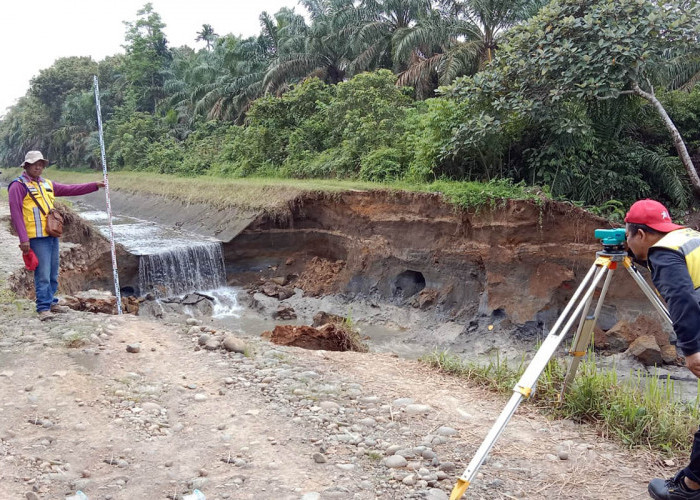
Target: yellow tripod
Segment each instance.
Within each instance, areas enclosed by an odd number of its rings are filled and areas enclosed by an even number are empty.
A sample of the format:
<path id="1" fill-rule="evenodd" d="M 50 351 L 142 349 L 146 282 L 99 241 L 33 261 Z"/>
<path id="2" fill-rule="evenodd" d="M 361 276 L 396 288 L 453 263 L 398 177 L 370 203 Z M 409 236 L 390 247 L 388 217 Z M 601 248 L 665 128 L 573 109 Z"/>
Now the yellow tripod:
<path id="1" fill-rule="evenodd" d="M 537 381 L 560 344 L 579 316 L 578 328 L 569 353 L 572 357 L 561 389 L 560 398 L 564 397 L 567 388 L 573 380 L 579 364 L 586 352 L 614 272 L 620 264 L 624 266 L 662 317 L 672 324 L 670 316 L 664 304 L 636 268 L 624 248 L 625 229 L 612 230 L 595 230 L 595 237 L 602 240 L 603 250 L 596 253 L 595 262 L 557 320 L 534 357 L 513 389 L 513 394 L 465 470 L 458 480 L 450 496 L 450 500 L 459 500 L 465 493 L 492 448 L 522 401 L 532 396 Z M 591 315 L 589 313 L 596 289 L 601 282 L 603 283 L 595 309 Z"/>

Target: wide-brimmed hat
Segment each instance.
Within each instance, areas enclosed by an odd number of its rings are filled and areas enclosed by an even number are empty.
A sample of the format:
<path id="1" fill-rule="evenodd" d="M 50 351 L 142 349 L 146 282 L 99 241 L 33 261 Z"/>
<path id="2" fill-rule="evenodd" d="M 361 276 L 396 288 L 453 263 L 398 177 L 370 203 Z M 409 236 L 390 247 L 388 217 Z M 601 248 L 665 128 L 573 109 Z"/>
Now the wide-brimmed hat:
<path id="1" fill-rule="evenodd" d="M 45 167 L 49 164 L 48 160 L 44 158 L 42 153 L 39 151 L 30 151 L 26 153 L 24 161 L 21 166 L 24 168 L 26 165 L 35 163 L 39 161 L 43 161 Z"/>
<path id="2" fill-rule="evenodd" d="M 664 205 L 657 201 L 649 199 L 645 199 L 636 202 L 632 205 L 626 215 L 624 222 L 631 223 L 642 224 L 661 232 L 670 232 L 685 227 L 673 223 L 668 211 Z"/>

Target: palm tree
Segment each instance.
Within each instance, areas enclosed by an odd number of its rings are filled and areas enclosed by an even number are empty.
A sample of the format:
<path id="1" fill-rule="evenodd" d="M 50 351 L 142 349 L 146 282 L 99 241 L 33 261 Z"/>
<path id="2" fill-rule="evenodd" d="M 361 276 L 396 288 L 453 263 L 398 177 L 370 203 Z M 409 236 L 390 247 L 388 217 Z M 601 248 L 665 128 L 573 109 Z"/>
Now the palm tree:
<path id="1" fill-rule="evenodd" d="M 290 83 L 295 83 L 305 78 L 315 76 L 329 84 L 335 84 L 344 80 L 352 58 L 351 34 L 353 29 L 352 21 L 357 18 L 353 0 L 300 0 L 309 12 L 312 22 L 311 26 L 285 34 L 284 49 L 278 53 L 268 69 L 263 81 L 265 93 L 280 93 L 286 89 Z"/>
<path id="2" fill-rule="evenodd" d="M 441 10 L 432 12 L 430 16 L 418 21 L 415 26 L 396 31 L 395 38 L 397 59 L 408 65 L 407 69 L 400 74 L 397 84 L 415 86 L 419 97 L 430 96 L 438 84 L 447 85 L 459 75 L 472 74 L 482 69 L 492 59 L 499 42 L 508 30 L 517 23 L 534 15 L 545 2 L 544 0 L 441 0 Z"/>
<path id="3" fill-rule="evenodd" d="M 357 73 L 364 70 L 382 68 L 393 69 L 396 73 L 405 68 L 400 62 L 394 59 L 394 48 L 393 37 L 397 31 L 414 26 L 418 20 L 425 18 L 432 9 L 432 0 L 363 0 L 357 12 L 356 32 L 353 34 L 355 57 L 350 66 L 351 73 Z"/>
<path id="4" fill-rule="evenodd" d="M 211 50 L 213 43 L 218 37 L 214 30 L 210 24 L 202 24 L 202 30 L 198 32 L 195 41 L 205 41 L 207 51 Z"/>
<path id="5" fill-rule="evenodd" d="M 195 94 L 197 112 L 206 113 L 209 118 L 224 119 L 241 122 L 252 102 L 266 92 L 264 80 L 271 64 L 287 53 L 296 53 L 302 45 L 303 35 L 307 29 L 303 16 L 296 14 L 293 9 L 283 8 L 272 16 L 265 12 L 260 15 L 261 33 L 258 37 L 239 40 L 237 44 L 231 46 L 224 52 L 223 61 L 224 72 L 208 84 L 200 87 Z"/>
<path id="6" fill-rule="evenodd" d="M 198 115 L 208 118 L 241 122 L 252 101 L 264 94 L 263 80 L 270 64 L 283 54 L 298 51 L 303 41 L 301 34 L 307 29 L 303 16 L 295 14 L 292 9 L 284 8 L 272 16 L 265 12 L 260 15 L 261 31 L 259 36 L 245 39 L 229 36 L 218 38 L 210 51 L 179 53 L 171 68 L 167 88 L 171 95 L 170 105 L 178 112 L 178 120 L 192 124 Z"/>

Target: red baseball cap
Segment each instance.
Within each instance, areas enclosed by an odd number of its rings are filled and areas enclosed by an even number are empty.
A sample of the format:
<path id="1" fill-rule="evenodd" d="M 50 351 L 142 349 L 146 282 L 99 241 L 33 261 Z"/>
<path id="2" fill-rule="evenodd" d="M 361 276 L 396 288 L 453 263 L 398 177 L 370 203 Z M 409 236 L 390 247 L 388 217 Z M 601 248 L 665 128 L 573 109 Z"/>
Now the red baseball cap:
<path id="1" fill-rule="evenodd" d="M 38 259 L 35 253 L 31 250 L 27 253 L 23 254 L 23 257 L 25 264 L 26 269 L 33 271 L 38 267 L 39 263 Z"/>
<path id="2" fill-rule="evenodd" d="M 631 206 L 625 217 L 624 221 L 628 223 L 643 224 L 655 230 L 662 232 L 669 232 L 686 227 L 673 223 L 668 211 L 664 205 L 657 201 L 649 199 L 644 199 L 636 202 Z"/>

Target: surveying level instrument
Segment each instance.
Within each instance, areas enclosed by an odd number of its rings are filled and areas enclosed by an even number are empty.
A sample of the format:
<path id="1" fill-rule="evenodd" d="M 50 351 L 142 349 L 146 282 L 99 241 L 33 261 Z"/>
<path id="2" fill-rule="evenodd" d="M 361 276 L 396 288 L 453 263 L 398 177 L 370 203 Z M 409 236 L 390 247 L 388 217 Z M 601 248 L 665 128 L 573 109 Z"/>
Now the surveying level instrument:
<path id="1" fill-rule="evenodd" d="M 564 309 L 514 388 L 513 394 L 465 470 L 458 480 L 450 496 L 450 500 L 460 500 L 475 477 L 477 472 L 523 399 L 530 398 L 535 390 L 536 382 L 574 322 L 580 316 L 578 327 L 569 352 L 571 358 L 559 397 L 562 400 L 568 387 L 574 379 L 577 368 L 586 353 L 614 271 L 620 263 L 625 267 L 645 295 L 664 319 L 672 326 L 672 320 L 663 302 L 635 267 L 624 246 L 626 236 L 624 228 L 606 230 L 602 229 L 595 230 L 595 238 L 600 239 L 604 249 L 596 253 L 596 259 L 580 285 Z M 602 281 L 602 287 L 593 314 L 589 313 L 596 289 Z"/>

